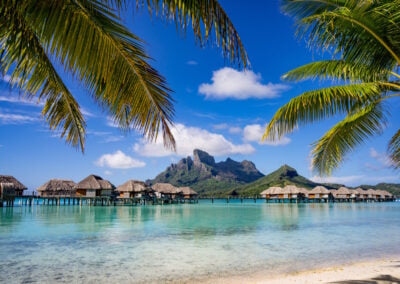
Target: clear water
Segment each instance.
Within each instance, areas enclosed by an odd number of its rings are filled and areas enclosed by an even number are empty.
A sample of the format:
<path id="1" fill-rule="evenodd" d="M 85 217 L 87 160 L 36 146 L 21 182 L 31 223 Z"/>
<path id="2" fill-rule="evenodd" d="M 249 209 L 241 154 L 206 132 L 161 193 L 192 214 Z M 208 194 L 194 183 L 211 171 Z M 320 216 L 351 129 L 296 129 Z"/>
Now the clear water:
<path id="1" fill-rule="evenodd" d="M 270 273 L 294 271 L 375 258 L 400 255 L 400 203 L 341 204 L 266 204 L 261 202 L 235 203 L 202 201 L 198 204 L 132 207 L 43 206 L 0 208 L 0 283 L 41 283 L 70 282 L 113 283 L 184 281 L 264 270 Z"/>

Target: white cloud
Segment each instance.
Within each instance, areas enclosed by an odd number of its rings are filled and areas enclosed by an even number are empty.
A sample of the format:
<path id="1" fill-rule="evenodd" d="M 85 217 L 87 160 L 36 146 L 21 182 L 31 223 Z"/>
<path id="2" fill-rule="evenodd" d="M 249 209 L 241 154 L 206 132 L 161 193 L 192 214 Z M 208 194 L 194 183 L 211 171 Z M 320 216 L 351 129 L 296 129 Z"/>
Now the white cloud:
<path id="1" fill-rule="evenodd" d="M 190 60 L 185 63 L 188 65 L 198 65 L 198 62 L 193 60 Z"/>
<path id="2" fill-rule="evenodd" d="M 229 125 L 226 123 L 221 123 L 219 124 L 215 124 L 213 125 L 213 129 L 218 130 L 223 130 L 229 128 Z"/>
<path id="3" fill-rule="evenodd" d="M 107 126 L 115 128 L 119 128 L 119 126 L 114 120 L 111 116 L 107 116 L 107 123 L 106 121 Z"/>
<path id="4" fill-rule="evenodd" d="M 234 134 L 238 134 L 242 133 L 242 129 L 239 127 L 230 127 L 229 129 L 229 133 Z"/>
<path id="5" fill-rule="evenodd" d="M 132 168 L 143 167 L 146 165 L 145 162 L 137 160 L 123 153 L 123 152 L 119 150 L 112 154 L 105 154 L 100 157 L 95 163 L 97 166 L 102 167 L 107 167 L 117 169 L 127 169 Z"/>
<path id="6" fill-rule="evenodd" d="M 39 107 L 43 107 L 44 106 L 44 102 L 41 102 L 37 100 L 30 100 L 26 98 L 22 97 L 10 96 L 0 96 L 0 102 L 4 102 L 13 103 L 22 104 Z"/>
<path id="7" fill-rule="evenodd" d="M 375 159 L 378 164 L 378 166 L 377 168 L 388 168 L 393 166 L 393 162 L 392 161 L 386 154 L 387 153 L 381 153 L 377 151 L 373 148 L 371 148 L 370 151 L 370 157 L 374 159 Z M 376 164 L 372 166 L 377 166 Z"/>
<path id="8" fill-rule="evenodd" d="M 291 139 L 285 136 L 280 139 L 281 140 L 269 141 L 267 140 L 261 141 L 261 139 L 264 133 L 265 127 L 264 127 L 259 124 L 250 124 L 252 125 L 247 125 L 243 130 L 243 137 L 244 141 L 251 142 L 256 142 L 261 145 L 266 145 L 275 146 L 286 145 L 290 143 Z"/>
<path id="9" fill-rule="evenodd" d="M 111 171 L 107 170 L 105 170 L 104 173 L 105 175 L 109 176 L 113 174 Z"/>
<path id="10" fill-rule="evenodd" d="M 198 89 L 200 94 L 204 94 L 206 98 L 223 99 L 231 98 L 241 100 L 251 98 L 263 99 L 266 98 L 273 98 L 278 97 L 281 92 L 287 90 L 288 86 L 280 84 L 269 83 L 264 85 L 261 81 L 261 75 L 249 70 L 245 71 L 238 71 L 232 68 L 226 67 L 213 72 L 213 75 L 211 79 L 212 83 L 211 84 L 205 83 L 201 84 Z"/>
<path id="11" fill-rule="evenodd" d="M 4 113 L 0 113 L 0 124 L 24 124 L 36 122 L 39 120 L 39 117 L 35 117 L 27 115 L 20 114 Z"/>
<path id="12" fill-rule="evenodd" d="M 398 176 L 377 176 L 355 175 L 350 175 L 352 176 L 348 176 L 334 177 L 336 176 L 324 177 L 314 176 L 310 178 L 312 181 L 320 183 L 333 183 L 344 184 L 353 186 L 357 186 L 363 184 L 369 184 L 373 185 L 382 182 L 394 182 L 399 181 L 400 177 Z"/>
<path id="13" fill-rule="evenodd" d="M 164 148 L 162 140 L 158 139 L 155 143 L 148 143 L 143 139 L 134 145 L 134 151 L 143 156 L 147 156 L 160 157 L 172 155 L 185 156 L 191 155 L 194 149 L 201 149 L 215 156 L 220 156 L 232 154 L 251 154 L 256 150 L 249 144 L 235 144 L 227 140 L 222 134 L 213 133 L 203 129 L 195 127 L 189 127 L 182 124 L 177 124 L 171 129 L 176 141 L 177 152 L 175 153 Z"/>

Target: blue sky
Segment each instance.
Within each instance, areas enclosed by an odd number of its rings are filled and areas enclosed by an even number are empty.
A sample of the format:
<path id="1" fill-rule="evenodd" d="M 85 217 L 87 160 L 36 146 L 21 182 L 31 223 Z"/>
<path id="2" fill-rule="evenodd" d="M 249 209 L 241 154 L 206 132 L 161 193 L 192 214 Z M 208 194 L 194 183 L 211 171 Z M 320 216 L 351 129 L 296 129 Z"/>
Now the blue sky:
<path id="1" fill-rule="evenodd" d="M 285 163 L 295 167 L 299 173 L 307 177 L 317 179 L 310 169 L 310 145 L 325 133 L 339 118 L 301 128 L 275 145 L 259 143 L 263 128 L 279 107 L 301 92 L 322 86 L 319 82 L 286 83 L 280 80 L 281 75 L 295 67 L 326 56 L 307 48 L 304 40 L 296 38 L 293 21 L 279 11 L 278 1 L 247 1 L 245 6 L 242 1 L 224 1 L 220 2 L 235 25 L 245 45 L 252 67 L 246 74 L 223 58 L 221 50 L 214 46 L 199 48 L 189 29 L 185 38 L 177 32 L 173 23 L 167 23 L 155 17 L 150 18 L 146 10 L 136 15 L 130 11 L 124 15 L 124 22 L 133 32 L 146 41 L 146 51 L 154 58 L 151 62 L 166 78 L 174 93 L 176 115 L 174 131 L 178 149 L 177 153 L 166 152 L 161 145 L 162 141 L 150 145 L 134 132 L 125 134 L 118 130 L 77 81 L 64 74 L 63 78 L 83 109 L 88 124 L 85 155 L 69 146 L 55 133 L 49 131 L 40 116 L 41 105 L 19 99 L 18 90 L 11 90 L 4 79 L 0 84 L 0 173 L 14 175 L 32 190 L 52 178 L 65 178 L 78 181 L 92 173 L 100 175 L 118 185 L 129 179 L 151 179 L 170 164 L 191 153 L 194 148 L 201 148 L 216 156 L 216 161 L 225 160 L 228 156 L 236 160 L 248 159 L 254 162 L 260 171 L 267 174 Z M 353 185 L 382 182 L 400 182 L 400 174 L 392 169 L 385 154 L 388 141 L 399 127 L 399 115 L 395 111 L 400 105 L 400 100 L 392 100 L 392 118 L 383 134 L 368 141 L 347 157 L 342 167 L 326 180 Z"/>

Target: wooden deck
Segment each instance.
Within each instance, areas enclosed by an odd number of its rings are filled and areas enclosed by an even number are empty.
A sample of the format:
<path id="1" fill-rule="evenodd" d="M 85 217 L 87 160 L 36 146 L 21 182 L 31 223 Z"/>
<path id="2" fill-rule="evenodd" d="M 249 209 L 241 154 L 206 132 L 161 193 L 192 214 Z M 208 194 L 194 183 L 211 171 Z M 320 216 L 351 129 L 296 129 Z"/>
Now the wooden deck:
<path id="1" fill-rule="evenodd" d="M 198 203 L 198 199 L 180 199 L 158 198 L 112 198 L 107 196 L 103 197 L 62 197 L 64 196 L 54 197 L 26 196 L 15 197 L 4 199 L 0 199 L 0 207 L 29 206 L 66 206 L 70 205 L 77 206 L 129 206 L 152 205 L 176 204 L 191 203 Z"/>

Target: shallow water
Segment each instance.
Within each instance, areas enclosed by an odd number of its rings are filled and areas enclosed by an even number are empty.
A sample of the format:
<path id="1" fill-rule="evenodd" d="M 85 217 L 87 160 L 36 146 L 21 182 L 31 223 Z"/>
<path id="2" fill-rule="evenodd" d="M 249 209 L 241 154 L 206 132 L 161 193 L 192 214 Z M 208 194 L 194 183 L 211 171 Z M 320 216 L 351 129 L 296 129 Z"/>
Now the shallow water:
<path id="1" fill-rule="evenodd" d="M 235 203 L 202 201 L 198 204 L 131 207 L 43 206 L 0 208 L 0 283 L 6 283 L 103 282 L 118 282 L 181 281 L 264 270 L 274 273 L 300 270 L 390 256 L 400 256 L 400 203 L 338 204 L 295 204 Z"/>

